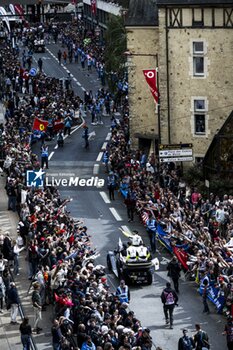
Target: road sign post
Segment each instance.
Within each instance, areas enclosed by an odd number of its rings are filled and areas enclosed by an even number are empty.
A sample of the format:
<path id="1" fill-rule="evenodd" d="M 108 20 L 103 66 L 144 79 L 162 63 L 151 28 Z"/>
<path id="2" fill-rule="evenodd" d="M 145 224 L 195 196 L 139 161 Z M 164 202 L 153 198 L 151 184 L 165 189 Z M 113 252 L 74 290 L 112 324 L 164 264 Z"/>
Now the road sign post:
<path id="1" fill-rule="evenodd" d="M 192 146 L 194 146 L 190 143 L 186 143 L 188 144 L 174 144 L 162 145 L 162 143 L 159 147 L 159 159 L 160 163 L 175 162 L 192 162 L 193 160 L 193 151 Z"/>

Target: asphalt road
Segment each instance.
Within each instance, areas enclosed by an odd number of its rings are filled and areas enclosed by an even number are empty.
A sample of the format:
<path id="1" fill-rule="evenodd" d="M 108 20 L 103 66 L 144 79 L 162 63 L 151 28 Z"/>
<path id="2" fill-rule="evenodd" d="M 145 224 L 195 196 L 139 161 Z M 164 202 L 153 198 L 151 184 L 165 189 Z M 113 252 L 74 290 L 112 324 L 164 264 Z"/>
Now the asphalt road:
<path id="1" fill-rule="evenodd" d="M 202 302 L 197 292 L 197 287 L 194 283 L 185 281 L 181 278 L 179 306 L 175 309 L 174 318 L 174 329 L 170 330 L 165 324 L 160 296 L 162 290 L 169 279 L 166 272 L 166 263 L 170 257 L 166 252 L 161 251 L 157 256 L 161 262 L 160 269 L 154 274 L 154 283 L 150 286 L 132 288 L 130 307 L 141 321 L 143 326 L 150 328 L 154 343 L 164 350 L 172 350 L 177 348 L 177 344 L 183 328 L 188 328 L 190 335 L 194 334 L 194 323 L 201 323 L 203 329 L 208 333 L 212 350 L 227 349 L 225 337 L 221 336 L 225 323 L 225 319 L 217 314 L 211 304 L 211 315 L 202 314 Z M 123 238 L 119 228 L 123 226 L 131 231 L 137 229 L 148 243 L 146 231 L 138 221 L 128 224 L 126 212 L 121 196 L 117 193 L 115 201 L 109 202 L 106 187 L 102 189 L 85 189 L 73 186 L 69 187 L 59 186 L 62 197 L 69 197 L 73 199 L 67 207 L 73 217 L 83 219 L 92 238 L 93 245 L 97 248 L 101 255 L 98 259 L 98 263 L 106 265 L 106 257 L 107 251 L 114 248 L 117 244 L 119 237 Z M 49 173 L 58 176 L 73 176 L 86 177 L 96 176 L 105 179 L 104 169 L 99 155 L 110 130 L 110 122 L 109 117 L 103 117 L 104 125 L 90 126 L 89 116 L 86 118 L 90 131 L 96 130 L 96 137 L 90 144 L 90 149 L 86 150 L 83 145 L 82 134 L 82 128 L 77 129 L 71 136 L 66 139 L 64 149 L 54 149 L 55 141 L 50 141 L 49 146 L 50 153 L 54 152 L 49 162 Z M 69 64 L 60 67 L 55 58 L 59 48 L 56 44 L 48 45 L 48 51 L 44 54 L 35 54 L 35 61 L 41 56 L 44 63 L 43 68 L 46 74 L 61 78 L 67 76 L 67 69 L 71 72 L 76 92 L 82 97 L 85 89 L 95 92 L 100 86 L 96 72 L 88 73 L 87 68 L 83 71 L 80 64 Z M 113 275 L 108 274 L 108 282 L 114 290 L 117 286 L 118 282 Z"/>

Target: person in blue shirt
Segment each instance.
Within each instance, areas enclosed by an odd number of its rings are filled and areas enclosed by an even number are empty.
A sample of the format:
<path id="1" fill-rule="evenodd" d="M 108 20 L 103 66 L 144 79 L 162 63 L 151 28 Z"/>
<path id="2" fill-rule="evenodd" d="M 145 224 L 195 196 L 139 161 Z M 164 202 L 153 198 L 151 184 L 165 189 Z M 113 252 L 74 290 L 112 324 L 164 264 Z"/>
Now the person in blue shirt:
<path id="1" fill-rule="evenodd" d="M 49 154 L 48 150 L 48 146 L 44 144 L 41 148 L 41 167 L 43 170 L 44 166 L 45 165 L 46 165 L 46 169 L 48 169 L 48 158 Z"/>
<path id="2" fill-rule="evenodd" d="M 82 345 L 81 350 L 96 350 L 96 346 L 95 345 L 92 341 L 91 337 L 89 336 L 87 336 L 86 340 Z"/>
<path id="3" fill-rule="evenodd" d="M 148 235 L 150 240 L 151 250 L 153 254 L 156 253 L 156 237 L 157 225 L 156 221 L 152 216 L 152 214 L 149 214 L 149 217 L 146 223 Z"/>
<path id="4" fill-rule="evenodd" d="M 116 178 L 115 174 L 111 171 L 110 172 L 107 179 L 107 185 L 109 192 L 109 196 L 110 200 L 115 200 L 114 193 L 115 188 L 116 190 Z"/>

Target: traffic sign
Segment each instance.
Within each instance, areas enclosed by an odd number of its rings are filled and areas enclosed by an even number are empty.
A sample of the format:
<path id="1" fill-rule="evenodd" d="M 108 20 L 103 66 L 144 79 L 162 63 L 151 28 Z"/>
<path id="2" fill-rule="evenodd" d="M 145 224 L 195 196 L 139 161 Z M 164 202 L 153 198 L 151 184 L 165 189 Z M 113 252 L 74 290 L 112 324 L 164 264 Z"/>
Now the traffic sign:
<path id="1" fill-rule="evenodd" d="M 159 153 L 159 157 L 173 157 L 188 156 L 192 156 L 193 154 L 192 149 L 174 149 L 172 150 L 160 150 Z"/>
<path id="2" fill-rule="evenodd" d="M 159 147 L 160 150 L 167 149 L 167 150 L 170 149 L 176 149 L 191 148 L 193 147 L 192 143 L 181 143 L 179 144 L 160 144 Z"/>
<path id="3" fill-rule="evenodd" d="M 159 147 L 159 158 L 161 163 L 165 162 L 192 161 L 193 161 L 193 152 L 192 147 L 193 147 L 192 143 L 183 143 L 185 144 L 179 143 L 181 144 L 164 144 L 166 145 L 160 144 Z"/>
<path id="4" fill-rule="evenodd" d="M 165 158 L 161 158 L 159 159 L 160 163 L 173 162 L 178 162 L 189 161 L 193 161 L 193 157 L 191 156 L 189 157 L 175 157 Z"/>
<path id="5" fill-rule="evenodd" d="M 29 72 L 29 75 L 34 77 L 34 75 L 35 77 L 37 73 L 37 69 L 35 68 L 31 68 Z"/>

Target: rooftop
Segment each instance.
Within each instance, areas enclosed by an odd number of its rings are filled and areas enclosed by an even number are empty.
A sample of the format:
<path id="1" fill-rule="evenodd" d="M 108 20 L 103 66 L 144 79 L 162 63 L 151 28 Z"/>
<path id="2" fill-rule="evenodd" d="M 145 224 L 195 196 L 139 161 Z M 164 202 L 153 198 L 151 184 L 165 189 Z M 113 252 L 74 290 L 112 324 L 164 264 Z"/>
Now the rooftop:
<path id="1" fill-rule="evenodd" d="M 158 24 L 158 12 L 156 4 L 156 0 L 130 0 L 129 3 L 129 9 L 126 18 L 125 26 L 157 26 Z"/>

